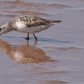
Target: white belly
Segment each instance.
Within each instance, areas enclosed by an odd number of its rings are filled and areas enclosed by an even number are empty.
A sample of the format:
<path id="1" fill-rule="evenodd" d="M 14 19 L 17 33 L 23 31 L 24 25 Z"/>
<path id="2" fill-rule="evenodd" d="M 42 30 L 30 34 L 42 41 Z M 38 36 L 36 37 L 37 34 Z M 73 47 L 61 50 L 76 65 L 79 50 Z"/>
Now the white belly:
<path id="1" fill-rule="evenodd" d="M 43 25 L 37 26 L 27 27 L 27 25 L 20 23 L 16 23 L 16 25 L 18 29 L 16 29 L 20 32 L 27 33 L 31 33 L 31 34 L 39 32 L 48 28 L 53 25 L 55 24 Z"/>
<path id="2" fill-rule="evenodd" d="M 31 34 L 35 33 L 48 29 L 49 27 L 53 25 L 54 24 L 49 24 L 51 25 L 45 25 L 37 26 L 29 27 L 28 29 L 30 34 L 31 32 Z"/>
<path id="3" fill-rule="evenodd" d="M 25 33 L 30 33 L 28 27 L 25 27 L 17 30 L 20 32 Z"/>

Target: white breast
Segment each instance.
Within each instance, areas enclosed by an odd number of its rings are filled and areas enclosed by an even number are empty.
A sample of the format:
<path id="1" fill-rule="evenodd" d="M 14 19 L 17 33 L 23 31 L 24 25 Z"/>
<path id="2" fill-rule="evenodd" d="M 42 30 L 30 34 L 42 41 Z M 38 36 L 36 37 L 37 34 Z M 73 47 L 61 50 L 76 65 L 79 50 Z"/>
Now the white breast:
<path id="1" fill-rule="evenodd" d="M 21 32 L 25 33 L 29 33 L 29 29 L 28 28 L 25 24 L 26 23 L 16 22 L 16 26 L 18 31 Z"/>
<path id="2" fill-rule="evenodd" d="M 20 22 L 16 22 L 16 25 L 18 29 L 21 29 L 26 27 L 26 25 L 25 24 Z"/>

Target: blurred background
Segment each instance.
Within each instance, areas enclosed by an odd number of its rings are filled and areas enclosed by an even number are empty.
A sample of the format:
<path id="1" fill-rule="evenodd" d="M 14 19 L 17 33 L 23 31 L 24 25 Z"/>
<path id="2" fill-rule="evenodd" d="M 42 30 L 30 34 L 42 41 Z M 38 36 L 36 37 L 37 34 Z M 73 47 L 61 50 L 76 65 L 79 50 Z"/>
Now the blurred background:
<path id="1" fill-rule="evenodd" d="M 84 70 L 84 44 L 84 0 L 0 0 L 0 24 L 4 23 L 12 19 L 17 16 L 22 15 L 35 15 L 41 17 L 45 19 L 52 20 L 61 20 L 62 22 L 53 26 L 46 30 L 35 34 L 37 36 L 38 40 L 37 42 L 33 41 L 35 40 L 33 36 L 33 35 L 30 34 L 30 39 L 28 43 L 25 39 L 27 36 L 27 34 L 14 31 L 12 31 L 8 33 L 0 35 L 0 84 L 47 84 L 84 84 L 84 74 L 83 76 Z"/>

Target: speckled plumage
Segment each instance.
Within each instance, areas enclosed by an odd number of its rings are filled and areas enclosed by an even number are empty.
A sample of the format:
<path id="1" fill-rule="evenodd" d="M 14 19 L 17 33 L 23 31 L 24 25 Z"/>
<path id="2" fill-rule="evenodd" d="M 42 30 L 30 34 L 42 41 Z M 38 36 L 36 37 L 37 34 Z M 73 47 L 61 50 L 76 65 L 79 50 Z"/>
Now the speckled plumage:
<path id="1" fill-rule="evenodd" d="M 32 16 L 24 15 L 26 16 L 21 16 L 15 17 L 15 18 L 11 20 L 6 23 L 0 25 L 0 34 L 6 33 L 12 30 L 19 31 L 19 32 L 28 33 L 28 36 L 30 32 L 32 34 L 34 35 L 34 36 L 36 40 L 36 36 L 34 34 L 35 33 L 39 32 L 46 29 L 55 24 L 61 22 L 60 20 L 55 21 L 53 20 L 49 20 L 43 19 L 37 16 Z M 29 39 L 29 35 L 27 38 L 28 39 Z"/>

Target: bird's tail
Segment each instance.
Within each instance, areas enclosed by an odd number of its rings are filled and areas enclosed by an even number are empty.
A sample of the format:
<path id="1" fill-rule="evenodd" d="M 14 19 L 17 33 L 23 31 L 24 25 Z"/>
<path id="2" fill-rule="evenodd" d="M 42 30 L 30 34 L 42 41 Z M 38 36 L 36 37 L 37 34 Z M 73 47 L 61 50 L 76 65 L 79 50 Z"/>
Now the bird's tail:
<path id="1" fill-rule="evenodd" d="M 62 21 L 60 20 L 55 20 L 57 21 L 53 21 L 53 23 L 60 23 Z"/>
<path id="2" fill-rule="evenodd" d="M 60 20 L 51 20 L 48 22 L 53 23 L 60 23 L 62 21 Z"/>

